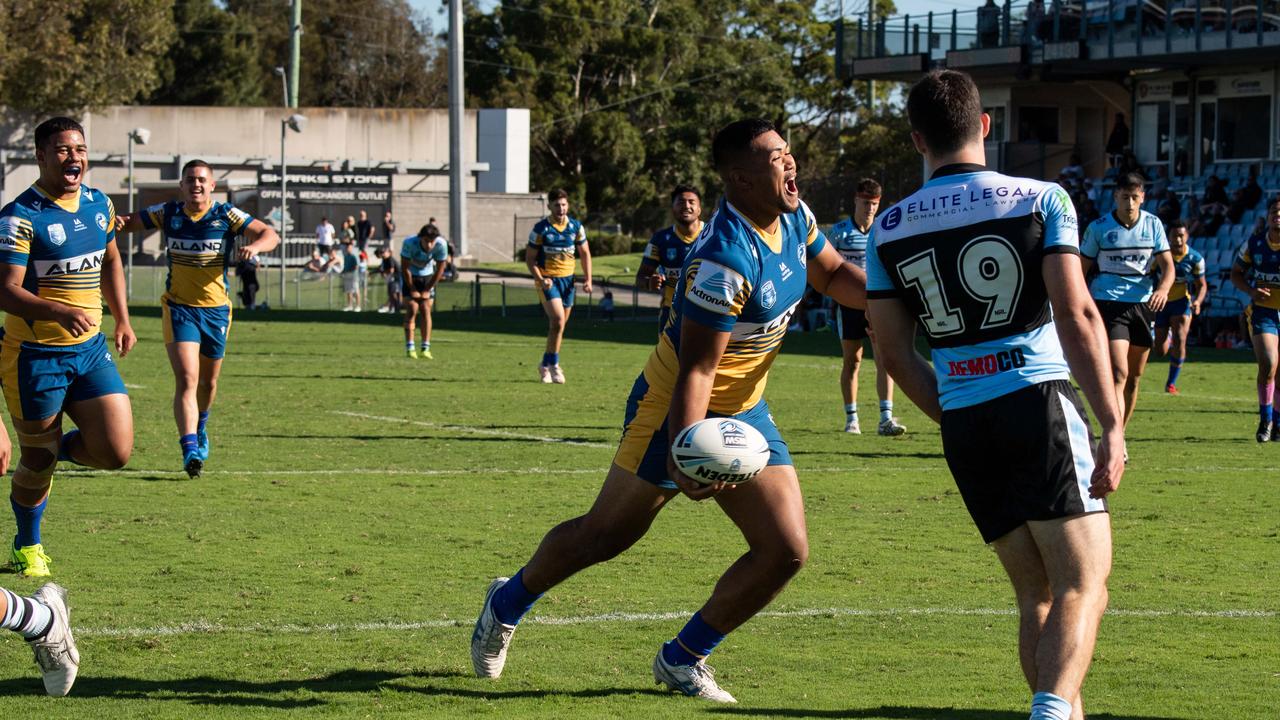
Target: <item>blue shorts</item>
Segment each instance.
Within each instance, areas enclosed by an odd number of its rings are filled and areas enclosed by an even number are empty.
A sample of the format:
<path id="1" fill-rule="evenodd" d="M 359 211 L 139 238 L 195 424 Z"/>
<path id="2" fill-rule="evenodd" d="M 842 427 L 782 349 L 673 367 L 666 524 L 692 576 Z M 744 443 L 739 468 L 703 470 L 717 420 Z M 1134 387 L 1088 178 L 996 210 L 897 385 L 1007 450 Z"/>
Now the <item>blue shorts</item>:
<path id="1" fill-rule="evenodd" d="M 626 406 L 623 436 L 613 461 L 618 466 L 663 489 L 678 489 L 667 473 L 667 459 L 671 444 L 667 424 L 670 396 L 652 389 L 642 373 L 636 380 Z M 770 455 L 767 465 L 793 465 L 789 451 L 774 422 L 767 403 L 762 400 L 753 407 L 743 412 L 729 416 L 746 423 L 760 431 L 768 442 Z M 707 417 L 727 417 L 718 413 L 708 412 Z"/>
<path id="2" fill-rule="evenodd" d="M 1166 328 L 1170 326 L 1170 318 L 1177 316 L 1181 316 L 1188 317 L 1192 316 L 1192 310 L 1188 297 L 1166 303 L 1163 309 L 1156 314 L 1154 324 L 1155 328 Z"/>
<path id="3" fill-rule="evenodd" d="M 201 356 L 216 360 L 223 358 L 232 318 L 231 306 L 195 307 L 166 301 L 162 305 L 162 322 L 165 345 L 177 342 L 199 343 Z"/>
<path id="4" fill-rule="evenodd" d="M 1251 335 L 1265 334 L 1280 335 L 1280 310 L 1259 306 L 1255 304 L 1251 306 L 1250 319 Z"/>
<path id="5" fill-rule="evenodd" d="M 107 344 L 105 335 L 99 333 L 87 341 L 71 346 L 51 346 L 6 339 L 0 344 L 0 380 L 8 409 L 15 420 L 43 420 L 62 412 L 65 403 L 89 400 L 106 395 L 127 393 Z"/>
<path id="6" fill-rule="evenodd" d="M 575 293 L 575 276 L 568 276 L 564 277 L 550 278 L 552 287 L 541 290 L 546 300 L 560 299 L 564 308 L 568 308 L 572 307 L 574 303 Z"/>

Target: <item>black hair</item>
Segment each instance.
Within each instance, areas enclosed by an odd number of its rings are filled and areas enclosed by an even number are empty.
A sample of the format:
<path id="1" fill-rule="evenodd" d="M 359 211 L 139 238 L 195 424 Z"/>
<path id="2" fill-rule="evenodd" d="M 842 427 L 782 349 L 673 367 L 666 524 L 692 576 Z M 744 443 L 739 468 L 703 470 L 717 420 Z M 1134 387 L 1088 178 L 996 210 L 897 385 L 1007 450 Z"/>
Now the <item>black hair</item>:
<path id="1" fill-rule="evenodd" d="M 84 127 L 74 119 L 63 116 L 57 116 L 41 122 L 36 128 L 34 134 L 34 141 L 36 149 L 43 149 L 47 142 L 54 136 L 60 133 L 71 131 L 79 132 L 83 137 L 84 133 Z"/>
<path id="2" fill-rule="evenodd" d="M 882 196 L 882 187 L 877 181 L 871 178 L 862 178 L 857 184 L 854 191 L 859 194 L 867 194 L 876 197 Z"/>
<path id="3" fill-rule="evenodd" d="M 716 169 L 722 171 L 734 160 L 747 150 L 754 139 L 770 131 L 776 131 L 776 127 L 767 120 L 756 118 L 735 121 L 718 131 L 714 138 L 712 145 L 713 162 Z"/>
<path id="4" fill-rule="evenodd" d="M 437 226 L 431 223 L 425 224 L 427 225 L 422 226 L 418 233 L 418 236 L 429 239 L 433 239 L 440 236 L 440 232 Z"/>
<path id="5" fill-rule="evenodd" d="M 981 136 L 982 103 L 977 86 L 969 75 L 954 69 L 929 72 L 910 89 L 907 102 L 907 111 L 910 127 L 921 135 L 927 148 L 934 154 L 954 153 Z"/>
<path id="6" fill-rule="evenodd" d="M 550 191 L 547 196 L 549 204 L 553 203 L 560 199 L 568 199 L 568 195 L 567 191 L 561 188 L 557 188 Z"/>
<path id="7" fill-rule="evenodd" d="M 1129 172 L 1121 175 L 1117 178 L 1115 191 L 1128 190 L 1134 190 L 1136 189 L 1145 191 L 1145 178 L 1140 174 L 1136 172 Z"/>
<path id="8" fill-rule="evenodd" d="M 213 168 L 207 162 L 200 159 L 193 159 L 184 164 L 181 171 L 181 177 L 185 177 L 187 171 L 193 168 L 200 167 L 207 168 L 212 176 L 213 172 Z"/>
<path id="9" fill-rule="evenodd" d="M 1168 224 L 1167 231 L 1167 235 L 1172 235 L 1175 230 L 1180 229 L 1187 230 L 1188 227 L 1185 221 L 1181 219 L 1174 219 Z"/>
<path id="10" fill-rule="evenodd" d="M 701 201 L 700 193 L 694 187 L 687 185 L 677 185 L 672 191 L 670 195 L 670 201 L 673 205 L 684 193 L 692 193 Z"/>

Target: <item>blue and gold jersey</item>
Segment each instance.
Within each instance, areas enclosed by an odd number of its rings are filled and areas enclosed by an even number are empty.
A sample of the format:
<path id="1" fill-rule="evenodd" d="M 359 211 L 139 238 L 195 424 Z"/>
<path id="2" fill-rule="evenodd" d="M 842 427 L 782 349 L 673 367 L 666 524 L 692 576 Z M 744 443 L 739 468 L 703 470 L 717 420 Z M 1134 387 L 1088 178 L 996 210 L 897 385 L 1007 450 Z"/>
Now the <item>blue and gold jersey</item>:
<path id="1" fill-rule="evenodd" d="M 703 225 L 700 221 L 691 235 L 686 236 L 674 225 L 660 230 L 653 235 L 646 246 L 642 262 L 656 264 L 664 279 L 663 291 L 661 307 L 667 307 L 671 305 L 677 283 L 686 258 Z"/>
<path id="2" fill-rule="evenodd" d="M 227 273 L 236 239 L 254 219 L 247 213 L 227 203 L 215 202 L 202 214 L 192 215 L 181 202 L 171 201 L 147 208 L 140 215 L 143 226 L 149 230 L 160 229 L 165 241 L 168 270 L 164 300 L 194 307 L 212 307 L 230 305 L 227 288 Z"/>
<path id="3" fill-rule="evenodd" d="M 576 253 L 579 245 L 585 244 L 587 240 L 585 230 L 576 218 L 567 218 L 564 224 L 559 226 L 552 223 L 548 217 L 537 222 L 529 235 L 528 246 L 538 250 L 536 264 L 547 278 L 568 277 L 574 275 L 576 268 Z"/>
<path id="4" fill-rule="evenodd" d="M 1130 303 L 1146 302 L 1152 295 L 1154 256 L 1171 250 L 1161 221 L 1150 213 L 1140 210 L 1138 219 L 1133 226 L 1127 227 L 1120 223 L 1113 211 L 1090 223 L 1086 229 L 1079 250 L 1081 255 L 1095 261 L 1098 272 L 1089 285 L 1092 297 L 1097 300 Z"/>
<path id="5" fill-rule="evenodd" d="M 1264 230 L 1248 239 L 1241 247 L 1234 262 L 1242 268 L 1255 287 L 1265 287 L 1271 290 L 1270 296 L 1262 302 L 1255 302 L 1258 306 L 1276 309 L 1280 309 L 1280 243 L 1272 243 L 1268 236 L 1268 232 Z"/>
<path id="6" fill-rule="evenodd" d="M 802 204 L 796 212 L 782 215 L 774 233 L 759 228 L 724 200 L 692 247 L 676 290 L 670 318 L 643 372 L 650 387 L 672 393 L 679 368 L 679 341 L 682 323 L 687 319 L 731 335 L 716 372 L 709 404 L 710 411 L 730 416 L 754 407 L 763 395 L 769 370 L 793 315 L 805 292 L 807 262 L 827 245 L 808 207 Z"/>
<path id="7" fill-rule="evenodd" d="M 25 289 L 41 298 L 80 308 L 99 326 L 102 319 L 101 269 L 107 245 L 115 241 L 115 210 L 109 198 L 103 193 L 82 185 L 79 195 L 68 200 L 54 199 L 34 184 L 0 211 L 0 263 L 27 267 L 22 283 Z M 55 346 L 71 346 L 92 340 L 96 335 L 75 337 L 55 321 L 29 321 L 10 313 L 5 320 L 5 339 Z"/>
<path id="8" fill-rule="evenodd" d="M 430 243 L 428 248 L 423 247 L 421 240 L 417 235 L 404 240 L 401 253 L 403 267 L 407 269 L 412 277 L 431 277 L 435 272 L 437 264 L 448 259 L 448 248 L 447 241 L 442 237 L 437 237 Z"/>
<path id="9" fill-rule="evenodd" d="M 1167 297 L 1170 302 L 1188 297 L 1190 284 L 1194 281 L 1204 277 L 1206 269 L 1204 257 L 1196 250 L 1187 246 L 1185 254 L 1173 257 L 1175 273 L 1175 279 Z"/>

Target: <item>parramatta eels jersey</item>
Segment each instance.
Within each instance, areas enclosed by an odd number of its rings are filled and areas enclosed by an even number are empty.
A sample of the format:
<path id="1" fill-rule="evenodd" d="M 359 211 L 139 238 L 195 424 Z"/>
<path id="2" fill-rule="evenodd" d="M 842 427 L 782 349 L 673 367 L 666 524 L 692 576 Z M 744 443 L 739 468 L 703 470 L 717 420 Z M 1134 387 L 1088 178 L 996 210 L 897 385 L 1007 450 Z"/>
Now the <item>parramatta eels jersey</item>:
<path id="1" fill-rule="evenodd" d="M 25 266 L 23 288 L 42 298 L 82 309 L 100 327 L 102 318 L 101 269 L 106 247 L 115 240 L 115 210 L 109 198 L 101 192 L 82 185 L 78 196 L 68 200 L 54 199 L 37 186 L 33 185 L 0 211 L 0 263 Z M 94 335 L 75 337 L 55 321 L 29 321 L 9 312 L 5 322 L 5 339 L 55 346 L 72 346 L 94 339 Z"/>
<path id="2" fill-rule="evenodd" d="M 1086 228 L 1079 252 L 1084 256 L 1096 262 L 1098 273 L 1090 283 L 1091 296 L 1098 300 L 1131 303 L 1145 302 L 1151 297 L 1154 283 L 1151 272 L 1155 255 L 1171 250 L 1162 223 L 1156 216 L 1140 209 L 1138 221 L 1131 227 L 1123 226 L 1113 212 L 1098 218 Z"/>
<path id="3" fill-rule="evenodd" d="M 868 298 L 899 298 L 917 318 L 929 343 L 943 411 L 975 405 L 1035 384 L 1070 376 L 1056 331 L 1042 274 L 1042 261 L 1048 253 L 1078 253 L 1076 214 L 1064 190 L 1052 183 L 1002 175 L 973 164 L 940 167 L 922 188 L 881 215 L 873 230 L 867 270 Z"/>
<path id="4" fill-rule="evenodd" d="M 656 263 L 664 278 L 664 284 L 662 290 L 662 307 L 670 307 L 681 270 L 689 251 L 698 235 L 702 225 L 698 223 L 698 230 L 687 236 L 683 235 L 675 225 L 660 230 L 653 235 L 646 246 L 642 261 Z"/>
<path id="5" fill-rule="evenodd" d="M 1255 287 L 1265 287 L 1271 290 L 1270 297 L 1254 304 L 1264 307 L 1280 309 L 1280 244 L 1272 244 L 1268 237 L 1268 232 L 1264 231 L 1250 237 L 1241 247 L 1235 260 L 1246 272 Z"/>
<path id="6" fill-rule="evenodd" d="M 254 219 L 247 213 L 227 203 L 215 202 L 202 214 L 192 215 L 182 202 L 171 201 L 149 207 L 140 214 L 142 225 L 149 230 L 159 229 L 164 239 L 168 268 L 164 301 L 194 307 L 217 307 L 231 304 L 227 287 L 227 274 L 236 239 Z"/>
<path id="7" fill-rule="evenodd" d="M 585 229 L 577 219 L 568 217 L 563 225 L 557 226 L 547 217 L 536 223 L 529 236 L 528 246 L 538 249 L 536 265 L 541 268 L 544 276 L 553 278 L 573 276 L 576 269 L 576 254 L 578 246 L 587 242 Z"/>
<path id="8" fill-rule="evenodd" d="M 694 243 L 677 286 L 670 318 L 643 372 L 650 387 L 672 392 L 679 367 L 679 340 L 683 322 L 688 319 L 715 330 L 730 332 L 729 342 L 716 370 L 709 405 L 711 411 L 731 416 L 756 406 L 763 395 L 768 373 L 790 321 L 805 292 L 807 262 L 824 249 L 826 242 L 807 206 L 802 203 L 796 212 L 781 215 L 777 229 L 771 233 L 757 227 L 727 202 L 723 200 Z"/>
<path id="9" fill-rule="evenodd" d="M 1206 270 L 1205 258 L 1196 250 L 1188 246 L 1185 253 L 1180 257 L 1173 257 L 1175 278 L 1167 299 L 1172 302 L 1188 297 L 1190 285 L 1193 281 L 1204 277 Z"/>
<path id="10" fill-rule="evenodd" d="M 430 244 L 429 249 L 424 249 L 419 236 L 412 236 L 403 241 L 401 255 L 403 265 L 409 272 L 412 277 L 432 277 L 436 270 L 437 263 L 446 261 L 448 257 L 448 244 L 444 237 L 437 236 Z"/>

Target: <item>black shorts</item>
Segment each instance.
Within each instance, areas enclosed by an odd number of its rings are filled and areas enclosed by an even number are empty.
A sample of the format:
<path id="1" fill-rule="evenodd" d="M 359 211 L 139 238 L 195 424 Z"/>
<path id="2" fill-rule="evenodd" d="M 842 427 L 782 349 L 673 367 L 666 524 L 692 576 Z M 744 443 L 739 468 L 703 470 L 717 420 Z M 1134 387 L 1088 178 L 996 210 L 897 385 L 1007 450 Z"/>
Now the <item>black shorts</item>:
<path id="1" fill-rule="evenodd" d="M 421 293 L 427 291 L 428 284 L 431 278 L 424 276 L 410 276 L 410 293 L 415 292 Z M 435 299 L 435 287 L 431 287 L 429 299 Z"/>
<path id="2" fill-rule="evenodd" d="M 993 542 L 1029 521 L 1049 520 L 1088 512 L 1107 511 L 1106 501 L 1089 498 L 1088 489 L 1094 467 L 1092 435 L 1080 399 L 1068 380 L 1054 380 L 1031 386 L 974 406 L 942 412 L 942 438 L 946 459 L 966 506 L 986 543 Z"/>
<path id="3" fill-rule="evenodd" d="M 845 307 L 837 304 L 835 308 L 836 324 L 836 330 L 840 340 L 861 340 L 868 337 L 867 331 L 868 325 L 865 311 Z"/>
<path id="4" fill-rule="evenodd" d="M 1109 340 L 1125 340 L 1135 346 L 1149 348 L 1153 346 L 1153 332 L 1154 314 L 1145 302 L 1135 303 L 1095 300 L 1096 304 L 1102 316 Z"/>

